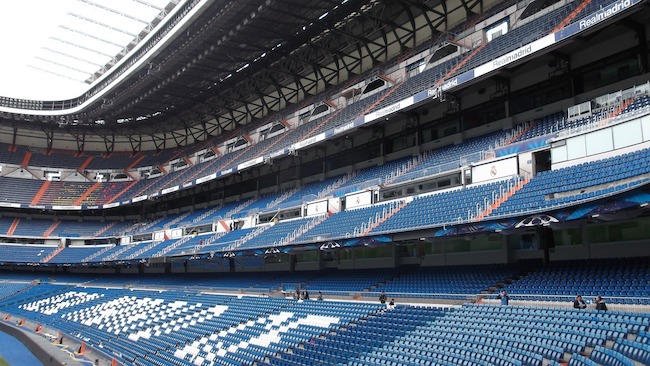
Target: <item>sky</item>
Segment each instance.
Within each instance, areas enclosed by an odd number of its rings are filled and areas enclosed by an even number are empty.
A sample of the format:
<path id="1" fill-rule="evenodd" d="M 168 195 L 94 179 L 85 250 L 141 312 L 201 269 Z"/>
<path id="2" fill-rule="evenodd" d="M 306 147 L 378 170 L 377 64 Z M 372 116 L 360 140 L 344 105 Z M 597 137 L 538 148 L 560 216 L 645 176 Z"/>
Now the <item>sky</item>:
<path id="1" fill-rule="evenodd" d="M 104 65 L 126 45 L 159 13 L 159 9 L 170 0 L 146 0 L 152 7 L 132 0 L 48 0 L 6 0 L 0 2 L 0 13 L 2 17 L 0 24 L 0 51 L 0 96 L 36 100 L 61 100 L 74 98 L 82 95 L 90 86 L 85 80 Z"/>
<path id="2" fill-rule="evenodd" d="M 29 65 L 43 65 L 34 58 L 41 53 L 41 48 L 48 45 L 48 35 L 56 32 L 60 21 L 65 17 L 67 10 L 75 0 L 58 0 L 54 1 L 32 0 L 22 0 L 18 1 L 4 1 L 0 3 L 0 13 L 3 19 L 0 23 L 0 47 L 3 55 L 0 59 L 0 96 L 41 100 L 55 100 L 68 98 L 81 95 L 87 86 L 82 82 L 60 77 L 29 67 Z"/>

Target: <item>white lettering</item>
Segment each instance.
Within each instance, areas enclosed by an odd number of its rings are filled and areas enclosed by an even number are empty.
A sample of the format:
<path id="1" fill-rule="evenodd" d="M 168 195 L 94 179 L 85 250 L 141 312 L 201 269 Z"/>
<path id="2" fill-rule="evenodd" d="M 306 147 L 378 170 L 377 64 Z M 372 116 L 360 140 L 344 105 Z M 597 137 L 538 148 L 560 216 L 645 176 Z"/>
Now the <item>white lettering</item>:
<path id="1" fill-rule="evenodd" d="M 524 57 L 532 53 L 532 45 L 528 45 L 497 59 L 493 60 L 493 69 L 496 69 L 509 63 L 515 61 Z"/>
<path id="2" fill-rule="evenodd" d="M 588 17 L 581 19 L 579 23 L 580 30 L 590 27 L 607 19 L 628 8 L 633 5 L 631 0 L 624 0 L 614 4 L 607 8 L 601 10 L 595 13 Z"/>

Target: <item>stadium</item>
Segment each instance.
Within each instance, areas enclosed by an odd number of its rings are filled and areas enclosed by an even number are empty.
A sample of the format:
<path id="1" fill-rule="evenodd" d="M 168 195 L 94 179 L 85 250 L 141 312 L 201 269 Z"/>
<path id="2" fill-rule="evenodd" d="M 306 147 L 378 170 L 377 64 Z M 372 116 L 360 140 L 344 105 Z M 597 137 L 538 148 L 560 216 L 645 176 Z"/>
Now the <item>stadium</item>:
<path id="1" fill-rule="evenodd" d="M 81 0 L 60 29 L 67 37 L 54 34 L 34 70 L 81 83 L 84 89 L 71 97 L 31 98 L 0 95 L 0 330 L 20 340 L 43 365 L 443 365 L 650 365 L 650 62 L 650 8 L 646 0 L 238 0 L 126 0 L 122 2 Z M 147 10 L 137 14 L 119 8 L 127 3 Z"/>

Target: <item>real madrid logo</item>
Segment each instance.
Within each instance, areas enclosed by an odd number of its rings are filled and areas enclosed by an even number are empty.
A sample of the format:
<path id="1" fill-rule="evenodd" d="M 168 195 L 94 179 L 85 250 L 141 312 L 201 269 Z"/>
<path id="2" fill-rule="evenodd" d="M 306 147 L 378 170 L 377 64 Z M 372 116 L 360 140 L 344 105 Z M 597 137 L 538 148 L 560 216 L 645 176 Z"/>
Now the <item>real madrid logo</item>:
<path id="1" fill-rule="evenodd" d="M 490 175 L 493 177 L 497 175 L 497 170 L 496 166 L 493 165 L 490 170 Z"/>

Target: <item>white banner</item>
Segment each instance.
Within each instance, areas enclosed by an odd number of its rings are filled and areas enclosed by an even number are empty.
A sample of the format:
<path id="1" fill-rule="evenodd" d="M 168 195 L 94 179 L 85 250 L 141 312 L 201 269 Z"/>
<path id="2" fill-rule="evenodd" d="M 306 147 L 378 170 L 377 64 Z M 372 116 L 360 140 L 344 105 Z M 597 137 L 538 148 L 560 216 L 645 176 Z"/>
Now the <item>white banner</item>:
<path id="1" fill-rule="evenodd" d="M 555 43 L 555 34 L 550 34 L 546 36 L 520 48 L 495 59 L 474 69 L 474 78 L 481 76 L 509 64 L 519 60 L 532 54 Z"/>
<path id="2" fill-rule="evenodd" d="M 372 191 L 366 191 L 359 193 L 353 194 L 346 196 L 346 209 L 356 208 L 357 207 L 370 205 L 372 202 Z"/>
<path id="3" fill-rule="evenodd" d="M 307 216 L 310 216 L 323 214 L 327 213 L 328 207 L 328 202 L 329 201 L 325 200 L 323 201 L 311 203 L 307 205 Z"/>

